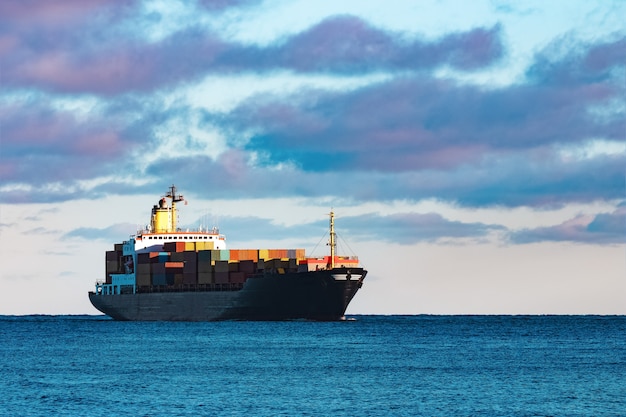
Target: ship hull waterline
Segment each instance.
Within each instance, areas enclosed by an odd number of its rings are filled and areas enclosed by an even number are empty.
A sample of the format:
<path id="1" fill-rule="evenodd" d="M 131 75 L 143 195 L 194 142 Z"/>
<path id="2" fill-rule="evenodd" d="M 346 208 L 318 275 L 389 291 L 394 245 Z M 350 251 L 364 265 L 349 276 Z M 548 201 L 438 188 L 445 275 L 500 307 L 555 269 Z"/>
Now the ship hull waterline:
<path id="1" fill-rule="evenodd" d="M 101 295 L 90 291 L 89 299 L 96 309 L 116 320 L 131 321 L 214 321 L 227 320 L 272 321 L 291 320 L 336 321 L 343 319 L 348 305 L 362 284 L 367 272 L 361 268 L 352 268 L 348 273 L 343 267 L 330 270 L 295 273 L 259 275 L 248 278 L 238 290 L 140 292 L 132 294 Z"/>

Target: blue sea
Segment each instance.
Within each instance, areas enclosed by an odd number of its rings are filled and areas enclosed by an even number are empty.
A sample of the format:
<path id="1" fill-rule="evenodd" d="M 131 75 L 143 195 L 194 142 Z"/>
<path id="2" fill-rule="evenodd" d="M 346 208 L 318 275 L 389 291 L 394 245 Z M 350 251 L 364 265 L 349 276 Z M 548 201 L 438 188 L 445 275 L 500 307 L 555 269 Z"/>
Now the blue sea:
<path id="1" fill-rule="evenodd" d="M 356 316 L 346 322 L 228 322 L 206 323 L 151 322 L 115 322 L 103 316 L 0 316 L 0 412 L 2 416 L 398 416 L 626 416 L 626 316 Z"/>

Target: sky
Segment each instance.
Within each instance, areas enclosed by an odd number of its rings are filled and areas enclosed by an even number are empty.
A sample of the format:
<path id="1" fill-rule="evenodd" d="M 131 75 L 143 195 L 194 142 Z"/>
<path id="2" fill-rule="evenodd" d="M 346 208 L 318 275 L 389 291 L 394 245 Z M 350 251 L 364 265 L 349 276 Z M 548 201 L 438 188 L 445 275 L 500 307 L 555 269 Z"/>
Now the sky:
<path id="1" fill-rule="evenodd" d="M 340 253 L 358 256 L 369 272 L 364 285 L 347 310 L 352 314 L 626 314 L 626 25 L 626 1 L 611 1 L 397 0 L 208 0 L 186 1 L 0 1 L 0 314 L 97 314 L 86 296 L 104 276 L 104 253 L 148 223 L 151 208 L 173 183 L 186 198 L 178 223 L 185 227 L 218 226 L 232 248 L 305 248 L 308 255 L 325 255 L 329 210 L 335 210 Z"/>

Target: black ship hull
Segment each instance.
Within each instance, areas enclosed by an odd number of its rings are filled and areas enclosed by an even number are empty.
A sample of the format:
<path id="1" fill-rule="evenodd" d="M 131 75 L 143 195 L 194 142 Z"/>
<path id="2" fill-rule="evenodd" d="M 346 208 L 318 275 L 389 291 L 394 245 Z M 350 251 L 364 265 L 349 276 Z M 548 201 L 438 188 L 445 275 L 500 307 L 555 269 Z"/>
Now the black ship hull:
<path id="1" fill-rule="evenodd" d="M 342 320 L 350 302 L 361 286 L 367 272 L 361 268 L 334 268 L 336 269 L 296 273 L 255 275 L 248 278 L 244 283 L 237 286 L 230 285 L 198 286 L 184 289 L 151 287 L 132 294 L 103 295 L 90 292 L 89 299 L 95 308 L 116 320 L 145 321 L 207 321 L 230 320 L 295 320 L 300 319 L 322 321 Z"/>

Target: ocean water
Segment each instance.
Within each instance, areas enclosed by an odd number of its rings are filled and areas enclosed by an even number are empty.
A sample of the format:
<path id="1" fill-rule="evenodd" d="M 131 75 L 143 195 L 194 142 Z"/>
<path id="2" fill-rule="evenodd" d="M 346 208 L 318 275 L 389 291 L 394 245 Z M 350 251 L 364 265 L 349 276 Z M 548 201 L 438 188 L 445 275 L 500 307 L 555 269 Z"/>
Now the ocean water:
<path id="1" fill-rule="evenodd" d="M 353 320 L 331 323 L 305 322 L 246 322 L 182 323 L 116 322 L 101 316 L 0 316 L 0 415 L 5 416 L 298 416 L 626 416 L 626 317 L 582 316 L 355 316 Z"/>

